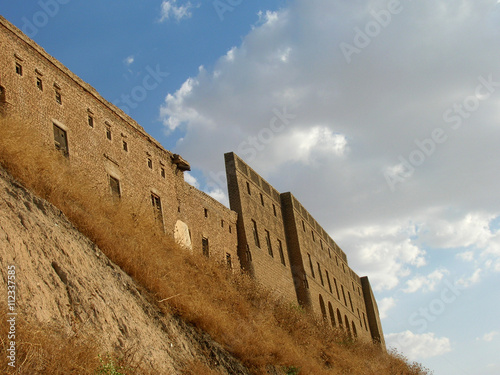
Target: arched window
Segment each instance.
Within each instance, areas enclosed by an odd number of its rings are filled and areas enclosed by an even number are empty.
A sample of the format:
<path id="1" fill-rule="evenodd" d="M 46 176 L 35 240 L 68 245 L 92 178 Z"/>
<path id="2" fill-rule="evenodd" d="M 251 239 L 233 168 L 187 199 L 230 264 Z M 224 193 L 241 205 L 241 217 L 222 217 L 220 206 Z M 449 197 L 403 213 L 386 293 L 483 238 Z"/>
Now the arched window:
<path id="1" fill-rule="evenodd" d="M 357 338 L 357 331 L 354 321 L 352 321 L 352 329 L 354 337 L 355 338 Z"/>
<path id="2" fill-rule="evenodd" d="M 341 314 L 338 308 L 337 311 L 337 316 L 340 329 L 341 328 L 343 328 L 343 322 Z"/>
<path id="3" fill-rule="evenodd" d="M 335 316 L 333 308 L 330 302 L 328 302 L 328 306 L 330 318 L 331 322 L 333 327 L 336 327 Z"/>
<path id="4" fill-rule="evenodd" d="M 324 301 L 320 293 L 319 298 L 319 300 L 322 316 L 324 320 L 327 320 L 327 315 L 325 306 Z"/>
<path id="5" fill-rule="evenodd" d="M 345 320 L 345 324 L 349 337 L 352 337 L 351 331 L 348 319 L 346 315 L 344 316 Z"/>

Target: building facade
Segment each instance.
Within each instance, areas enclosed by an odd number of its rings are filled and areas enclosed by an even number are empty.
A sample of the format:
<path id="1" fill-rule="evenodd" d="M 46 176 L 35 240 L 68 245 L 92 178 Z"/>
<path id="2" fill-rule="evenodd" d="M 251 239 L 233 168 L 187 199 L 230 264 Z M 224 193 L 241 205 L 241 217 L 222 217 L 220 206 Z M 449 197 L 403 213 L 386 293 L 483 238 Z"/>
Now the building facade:
<path id="1" fill-rule="evenodd" d="M 234 153 L 225 154 L 230 209 L 184 181 L 184 172 L 190 170 L 190 165 L 181 156 L 171 153 L 145 132 L 143 128 L 121 110 L 101 97 L 96 90 L 75 75 L 0 15 L 0 115 L 10 115 L 23 121 L 47 146 L 54 147 L 64 154 L 73 169 L 84 174 L 95 186 L 96 194 L 110 194 L 123 201 L 147 204 L 166 234 L 173 237 L 183 247 L 225 263 L 234 270 L 243 269 L 264 285 L 287 301 L 298 304 L 354 337 L 384 343 L 377 305 L 367 278 L 360 278 L 349 268 L 346 255 L 291 193 L 281 194 Z"/>

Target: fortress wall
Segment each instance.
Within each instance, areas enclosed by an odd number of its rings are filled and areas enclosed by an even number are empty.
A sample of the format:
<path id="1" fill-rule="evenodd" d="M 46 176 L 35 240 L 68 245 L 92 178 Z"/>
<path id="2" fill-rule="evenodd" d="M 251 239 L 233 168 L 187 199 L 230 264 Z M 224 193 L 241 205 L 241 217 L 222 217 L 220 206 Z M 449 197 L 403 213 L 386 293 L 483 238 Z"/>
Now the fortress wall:
<path id="1" fill-rule="evenodd" d="M 184 183 L 183 169 L 173 162 L 173 155 L 152 138 L 133 120 L 122 111 L 102 98 L 91 86 L 85 83 L 4 19 L 0 17 L 0 84 L 3 88 L 2 98 L 5 102 L 1 105 L 6 112 L 23 121 L 48 146 L 55 147 L 54 124 L 65 132 L 68 148 L 68 160 L 72 167 L 84 174 L 96 186 L 96 194 L 112 194 L 111 178 L 118 180 L 121 200 L 133 203 L 143 203 L 150 207 L 152 216 L 161 211 L 160 219 L 167 235 L 173 236 L 178 219 L 183 221 L 192 230 L 194 250 L 201 251 L 201 237 L 208 237 L 212 255 L 225 262 L 229 253 L 234 268 L 239 266 L 236 250 L 236 233 L 228 235 L 229 225 L 236 227 L 236 214 L 205 194 Z M 153 208 L 152 194 L 159 198 L 158 209 Z M 221 228 L 221 219 L 228 223 L 227 228 Z M 209 218 L 204 217 L 205 207 L 210 213 Z M 60 104 L 55 94 L 60 94 Z"/>
<path id="2" fill-rule="evenodd" d="M 278 192 L 273 188 L 252 169 L 233 153 L 225 154 L 227 176 L 229 187 L 229 195 L 234 197 L 230 200 L 232 209 L 238 212 L 239 228 L 244 235 L 240 235 L 240 253 L 246 260 L 246 267 L 257 280 L 268 287 L 287 300 L 296 303 L 297 299 L 293 281 L 282 214 L 280 197 Z M 251 261 L 249 261 L 247 251 L 251 253 Z M 254 233 L 257 235 L 258 241 L 254 238 Z M 280 242 L 283 256 L 280 253 Z M 257 232 L 253 231 L 256 226 Z"/>

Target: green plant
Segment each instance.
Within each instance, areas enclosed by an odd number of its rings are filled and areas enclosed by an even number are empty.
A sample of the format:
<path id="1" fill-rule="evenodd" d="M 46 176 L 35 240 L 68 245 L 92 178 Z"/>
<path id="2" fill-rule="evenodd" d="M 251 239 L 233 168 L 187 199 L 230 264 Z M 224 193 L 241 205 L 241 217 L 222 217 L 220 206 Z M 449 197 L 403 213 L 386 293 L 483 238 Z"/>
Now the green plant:
<path id="1" fill-rule="evenodd" d="M 126 369 L 116 363 L 114 359 L 108 354 L 104 355 L 105 359 L 104 360 L 100 354 L 99 355 L 100 367 L 96 370 L 96 374 L 101 375 L 127 375 L 124 373 L 120 371 L 126 371 Z"/>
<path id="2" fill-rule="evenodd" d="M 285 371 L 286 375 L 299 375 L 300 371 L 300 368 L 294 366 L 290 366 L 288 367 L 284 367 L 283 370 Z"/>

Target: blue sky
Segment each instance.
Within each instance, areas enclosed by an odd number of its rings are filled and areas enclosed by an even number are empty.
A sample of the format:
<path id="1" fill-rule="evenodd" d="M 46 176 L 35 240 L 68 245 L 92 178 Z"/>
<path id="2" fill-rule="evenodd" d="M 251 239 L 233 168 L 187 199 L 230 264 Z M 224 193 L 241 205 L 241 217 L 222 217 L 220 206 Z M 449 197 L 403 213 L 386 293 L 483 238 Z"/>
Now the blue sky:
<path id="1" fill-rule="evenodd" d="M 122 107 L 167 148 L 184 156 L 194 168 L 185 178 L 227 205 L 227 195 L 223 179 L 223 152 L 236 151 L 280 191 L 292 191 L 347 253 L 351 267 L 361 275 L 369 275 L 377 297 L 387 343 L 435 371 L 435 375 L 491 375 L 500 373 L 500 324 L 498 319 L 500 268 L 500 176 L 500 121 L 500 6 L 496 0 L 396 0 L 182 1 L 122 1 L 112 5 L 99 1 L 44 0 L 1 3 L 0 13 L 101 93 L 106 99 Z M 156 84 L 145 90 L 144 77 L 154 75 Z"/>

